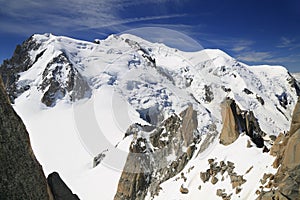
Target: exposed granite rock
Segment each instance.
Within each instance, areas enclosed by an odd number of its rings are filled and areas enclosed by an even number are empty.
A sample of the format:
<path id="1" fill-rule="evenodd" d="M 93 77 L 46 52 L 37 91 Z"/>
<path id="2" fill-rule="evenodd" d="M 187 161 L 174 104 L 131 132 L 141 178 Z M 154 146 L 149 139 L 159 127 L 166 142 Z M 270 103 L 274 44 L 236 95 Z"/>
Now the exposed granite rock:
<path id="1" fill-rule="evenodd" d="M 186 194 L 190 191 L 188 189 L 182 186 L 180 187 L 180 191 L 182 194 Z"/>
<path id="2" fill-rule="evenodd" d="M 239 129 L 237 117 L 236 105 L 234 101 L 231 99 L 225 99 L 221 104 L 221 110 L 223 126 L 220 136 L 220 143 L 224 145 L 228 145 L 233 143 L 239 136 Z"/>
<path id="3" fill-rule="evenodd" d="M 300 100 L 298 97 L 298 100 L 296 104 L 293 112 L 291 125 L 290 128 L 290 135 L 292 135 L 296 133 L 296 130 L 297 132 L 300 128 Z"/>
<path id="4" fill-rule="evenodd" d="M 200 172 L 200 176 L 201 180 L 205 183 L 206 182 L 210 179 L 210 173 L 208 172 Z"/>
<path id="5" fill-rule="evenodd" d="M 227 193 L 225 193 L 225 189 L 217 189 L 216 194 L 216 195 L 220 197 L 224 200 L 230 200 L 232 195 L 233 194 L 227 195 Z"/>
<path id="6" fill-rule="evenodd" d="M 131 143 L 126 163 L 119 181 L 117 192 L 114 199 L 124 199 L 133 200 L 144 199 L 148 192 L 153 197 L 159 193 L 160 188 L 160 184 L 178 174 L 184 167 L 193 154 L 195 149 L 195 140 L 200 139 L 195 136 L 197 125 L 197 120 L 196 113 L 191 106 L 190 106 L 178 116 L 174 114 L 163 122 L 162 124 L 151 132 L 146 133 L 143 127 L 138 125 L 133 130 L 132 126 L 129 131 L 135 137 Z M 174 159 L 169 159 L 169 155 L 175 156 Z M 149 139 L 145 137 L 142 135 L 150 135 Z"/>
<path id="7" fill-rule="evenodd" d="M 72 193 L 72 192 L 64 182 L 61 178 L 57 172 L 53 172 L 48 176 L 47 180 L 52 192 L 53 196 L 55 200 L 79 200 L 78 196 Z"/>
<path id="8" fill-rule="evenodd" d="M 236 194 L 240 193 L 242 189 L 242 187 L 241 187 L 246 181 L 243 177 L 243 175 L 238 175 L 235 171 L 234 173 L 235 165 L 232 161 L 227 161 L 227 165 L 224 161 L 219 161 L 219 166 L 215 159 L 208 159 L 209 167 L 205 172 L 200 172 L 200 179 L 205 183 L 211 178 L 210 182 L 214 185 L 220 180 L 217 177 L 217 176 L 219 172 L 222 176 L 221 182 L 225 180 L 225 177 L 228 178 L 229 176 L 232 187 L 232 189 L 236 189 Z M 217 196 L 223 197 L 221 198 L 224 199 L 231 199 L 232 193 L 228 196 L 225 192 L 225 190 L 219 189 L 217 191 Z M 245 173 L 249 173 L 252 168 L 251 168 Z M 226 176 L 224 176 L 224 173 L 227 173 Z"/>
<path id="9" fill-rule="evenodd" d="M 0 79 L 0 153 L 0 200 L 32 199 L 45 200 L 53 200 L 52 195 L 47 185 L 47 182 L 41 166 L 34 156 L 30 143 L 30 140 L 26 128 L 21 119 L 15 112 L 11 106 L 3 86 L 1 78 Z M 9 81 L 8 77 L 7 81 Z"/>
<path id="10" fill-rule="evenodd" d="M 252 111 L 242 111 L 235 102 L 235 101 L 227 97 L 221 104 L 221 112 L 222 116 L 223 126 L 220 136 L 220 143 L 224 145 L 228 145 L 233 143 L 239 136 L 240 132 L 246 132 L 246 133 L 256 145 L 259 149 L 260 148 L 264 147 L 264 142 L 262 137 L 266 134 L 260 129 L 259 124 Z"/>
<path id="11" fill-rule="evenodd" d="M 141 146 L 144 146 L 140 144 L 145 142 L 143 139 L 137 139 L 131 143 L 130 148 L 130 153 L 129 153 L 121 176 L 119 182 L 116 195 L 115 195 L 114 199 L 130 200 L 139 199 L 144 199 L 147 193 L 147 189 L 149 186 L 151 179 L 151 169 L 150 158 L 149 154 Z"/>
<path id="12" fill-rule="evenodd" d="M 213 185 L 217 183 L 218 181 L 218 177 L 217 179 L 214 175 L 211 180 L 211 182 Z"/>
<path id="13" fill-rule="evenodd" d="M 273 176 L 269 176 L 269 183 L 264 187 L 269 189 L 266 191 L 262 190 L 257 199 L 263 199 L 261 200 L 270 199 L 292 199 L 299 200 L 300 198 L 300 140 L 300 98 L 298 98 L 298 101 L 295 107 L 293 114 L 291 126 L 289 132 L 285 134 L 280 134 L 275 141 L 273 146 L 270 151 L 271 155 L 277 156 L 273 164 L 274 167 L 279 167 L 277 173 Z M 264 182 L 261 183 L 267 183 L 266 178 L 267 177 L 263 177 Z"/>

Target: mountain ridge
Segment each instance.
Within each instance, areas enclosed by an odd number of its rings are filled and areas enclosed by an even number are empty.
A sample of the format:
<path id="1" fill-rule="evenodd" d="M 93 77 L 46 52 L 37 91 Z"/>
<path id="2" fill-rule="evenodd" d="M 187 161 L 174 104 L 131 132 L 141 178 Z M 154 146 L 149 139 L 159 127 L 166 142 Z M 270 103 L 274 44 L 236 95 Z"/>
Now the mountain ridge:
<path id="1" fill-rule="evenodd" d="M 278 66 L 248 66 L 236 60 L 220 50 L 204 50 L 197 52 L 183 52 L 166 46 L 162 44 L 152 43 L 132 35 L 112 35 L 104 40 L 97 40 L 93 43 L 47 34 L 42 35 L 34 35 L 25 42 L 15 54 L 16 58 L 4 62 L 0 69 L 1 76 L 6 78 L 6 89 L 15 103 L 14 107 L 29 128 L 33 141 L 33 148 L 46 168 L 46 174 L 54 168 L 66 178 L 68 185 L 83 199 L 96 199 L 100 194 L 90 183 L 101 185 L 100 179 L 110 174 L 114 178 L 100 191 L 109 191 L 105 198 L 112 199 L 117 189 L 120 172 L 112 172 L 104 166 L 116 168 L 109 160 L 118 159 L 122 162 L 116 167 L 124 166 L 133 135 L 125 136 L 129 126 L 136 123 L 161 128 L 162 124 L 172 116 L 180 113 L 191 105 L 197 113 L 197 137 L 202 138 L 195 147 L 197 151 L 181 171 L 187 178 L 178 179 L 179 174 L 162 184 L 163 191 L 172 191 L 172 187 L 178 187 L 177 197 L 188 198 L 199 192 L 204 196 L 206 189 L 199 191 L 195 185 L 195 175 L 189 175 L 188 168 L 193 168 L 192 174 L 199 173 L 206 167 L 203 163 L 195 167 L 193 163 L 207 157 L 209 151 L 220 160 L 229 158 L 240 162 L 240 158 L 219 151 L 224 148 L 216 142 L 223 126 L 220 104 L 226 98 L 234 100 L 242 118 L 245 113 L 253 113 L 247 123 L 258 123 L 247 127 L 255 127 L 254 132 L 264 138 L 264 148 L 268 149 L 273 145 L 270 137 L 274 137 L 289 129 L 293 109 L 296 103 L 299 90 L 298 84 L 285 68 Z M 103 134 L 112 145 L 99 145 L 92 150 L 93 145 L 97 142 L 84 139 L 92 136 L 78 128 L 90 117 L 80 110 L 86 106 L 94 112 L 93 117 L 98 126 L 97 131 Z M 227 147 L 233 149 L 245 147 L 244 143 L 251 138 L 244 135 L 243 129 L 239 128 L 237 140 Z M 17 71 L 11 70 L 11 62 L 18 66 L 17 57 L 25 53 L 29 63 Z M 92 171 L 87 165 L 92 166 L 91 161 L 102 152 L 106 152 L 102 161 Z M 250 148 L 242 151 L 252 156 L 262 152 L 262 149 Z M 187 188 L 186 182 L 192 183 L 189 194 L 181 194 L 178 188 Z M 261 163 L 255 167 L 264 166 L 262 160 L 270 164 L 272 159 L 260 154 Z M 59 141 L 56 152 L 49 152 L 46 148 L 55 143 Z M 249 175 L 251 180 L 263 174 L 256 168 L 255 173 Z M 251 198 L 256 194 L 249 195 L 243 189 L 240 194 Z M 155 198 L 164 198 L 164 192 L 160 192 Z M 261 129 L 266 135 L 255 132 Z M 75 151 L 78 155 L 77 160 L 73 155 Z M 114 152 L 118 154 L 119 158 L 114 158 Z M 64 148 L 64 144 L 68 144 L 68 149 Z M 176 179 L 178 183 L 171 186 Z M 239 171 L 244 170 L 243 164 Z M 38 134 L 42 129 L 44 134 Z M 247 183 L 249 191 L 251 185 Z M 238 198 L 238 194 L 231 198 Z M 176 153 L 173 159 L 177 160 Z M 250 142 L 250 146 L 256 145 Z"/>

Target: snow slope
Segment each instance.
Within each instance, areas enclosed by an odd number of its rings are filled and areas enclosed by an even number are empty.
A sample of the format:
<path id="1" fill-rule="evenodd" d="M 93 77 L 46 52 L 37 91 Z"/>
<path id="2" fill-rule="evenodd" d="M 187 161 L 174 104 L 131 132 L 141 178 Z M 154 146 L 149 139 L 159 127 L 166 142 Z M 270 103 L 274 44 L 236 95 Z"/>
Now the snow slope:
<path id="1" fill-rule="evenodd" d="M 222 127 L 220 105 L 225 97 L 230 97 L 235 100 L 241 109 L 253 111 L 263 131 L 269 135 L 276 135 L 289 129 L 292 111 L 297 99 L 296 90 L 290 84 L 291 77 L 286 69 L 280 66 L 248 66 L 236 60 L 220 50 L 208 49 L 197 52 L 182 52 L 157 43 L 151 43 L 135 36 L 127 34 L 118 36 L 112 35 L 98 44 L 50 34 L 32 36 L 36 43 L 40 44 L 39 48 L 31 51 L 30 56 L 33 61 L 38 57 L 31 68 L 21 73 L 18 83 L 19 86 L 29 85 L 30 89 L 24 92 L 16 99 L 14 107 L 28 128 L 34 152 L 47 174 L 57 170 L 71 189 L 82 199 L 112 199 L 115 194 L 121 171 L 126 159 L 131 138 L 127 137 L 123 140 L 125 132 L 130 125 L 134 123 L 157 125 L 173 113 L 179 113 L 191 103 L 198 114 L 198 131 L 204 137 L 209 132 L 208 126 L 213 123 L 217 125 L 217 131 L 220 132 Z M 215 189 L 221 187 L 231 192 L 226 184 L 220 183 L 213 186 L 204 185 L 199 192 L 198 187 L 201 183 L 199 173 L 207 168 L 207 159 L 216 157 L 218 161 L 225 160 L 230 160 L 241 163 L 237 169 L 239 173 L 244 173 L 251 165 L 255 165 L 253 171 L 245 176 L 249 180 L 240 194 L 241 199 L 253 199 L 255 190 L 258 186 L 259 177 L 266 171 L 266 166 L 270 166 L 273 158 L 261 153 L 261 149 L 253 148 L 245 149 L 247 136 L 241 136 L 236 143 L 226 147 L 219 145 L 217 139 L 202 153 L 194 156 L 183 171 L 187 177 L 187 182 L 174 181 L 176 177 L 165 182 L 162 186 L 162 191 L 158 199 L 193 199 L 199 197 L 216 198 Z M 56 105 L 52 107 L 45 106 L 41 101 L 44 92 L 40 88 L 43 81 L 43 74 L 48 63 L 63 52 L 68 60 L 81 75 L 91 88 L 91 95 L 75 102 L 71 101 L 70 96 L 57 97 Z M 106 155 L 101 164 L 93 168 L 93 158 L 103 151 Z M 191 190 L 186 196 L 178 192 L 182 183 Z M 59 81 L 63 82 L 68 78 L 63 67 Z M 191 166 L 195 166 L 191 173 L 186 172 Z"/>

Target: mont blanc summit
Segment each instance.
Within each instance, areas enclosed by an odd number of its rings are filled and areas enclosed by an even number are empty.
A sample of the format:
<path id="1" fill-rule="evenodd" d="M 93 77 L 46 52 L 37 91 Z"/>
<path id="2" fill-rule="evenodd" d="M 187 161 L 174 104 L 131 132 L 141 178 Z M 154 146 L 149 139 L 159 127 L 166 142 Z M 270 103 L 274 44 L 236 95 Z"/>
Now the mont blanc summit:
<path id="1" fill-rule="evenodd" d="M 46 176 L 54 171 L 58 172 L 72 191 L 81 199 L 93 200 L 100 199 L 200 199 L 265 199 L 274 197 L 290 199 L 299 198 L 299 183 L 289 179 L 286 174 L 299 174 L 299 159 L 289 160 L 288 156 L 296 156 L 298 127 L 296 127 L 299 89 L 298 83 L 284 67 L 267 65 L 249 66 L 237 60 L 219 49 L 206 49 L 195 52 L 184 52 L 160 43 L 153 43 L 131 34 L 112 35 L 105 39 L 92 42 L 76 40 L 71 38 L 49 34 L 40 35 L 36 34 L 17 47 L 11 59 L 3 61 L 0 71 L 6 91 L 14 109 L 24 122 L 30 137 L 33 151 L 42 166 Z"/>

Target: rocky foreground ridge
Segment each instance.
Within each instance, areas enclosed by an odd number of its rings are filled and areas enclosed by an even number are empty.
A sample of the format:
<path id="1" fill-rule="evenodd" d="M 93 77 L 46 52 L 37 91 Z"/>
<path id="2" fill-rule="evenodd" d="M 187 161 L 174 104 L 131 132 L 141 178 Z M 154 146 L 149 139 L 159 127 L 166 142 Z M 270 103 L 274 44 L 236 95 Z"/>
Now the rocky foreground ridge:
<path id="1" fill-rule="evenodd" d="M 78 200 L 79 198 L 71 192 L 71 191 L 65 184 L 56 172 L 49 175 L 46 180 L 42 167 L 36 158 L 31 147 L 29 136 L 25 126 L 20 118 L 13 109 L 3 85 L 2 79 L 0 77 L 0 153 L 0 200 L 7 200 L 28 199 L 37 200 Z"/>
<path id="2" fill-rule="evenodd" d="M 283 200 L 296 199 L 300 199 L 300 98 L 299 98 L 294 110 L 291 125 L 289 132 L 280 134 L 275 141 L 271 149 L 270 154 L 276 157 L 276 159 L 273 164 L 273 168 L 278 168 L 277 173 L 272 176 L 272 179 L 270 179 L 271 176 L 266 175 L 265 181 L 266 185 L 264 189 L 262 186 L 262 191 L 258 199 L 266 200 L 269 199 L 278 199 Z M 267 187 L 267 191 L 263 190 Z"/>
<path id="3" fill-rule="evenodd" d="M 150 140 L 148 140 L 142 135 L 149 135 L 142 126 L 136 125 L 130 128 L 126 133 L 134 134 L 134 139 L 131 143 L 130 147 L 130 151 L 121 176 L 119 182 L 118 189 L 114 199 L 117 200 L 140 200 L 144 199 L 148 191 L 152 197 L 159 195 L 160 189 L 160 184 L 178 174 L 182 170 L 193 155 L 195 150 L 195 144 L 200 142 L 200 138 L 197 135 L 197 113 L 193 110 L 192 106 L 190 106 L 178 116 L 174 115 L 164 121 L 161 126 L 150 132 Z M 175 159 L 168 159 L 169 155 L 175 157 Z"/>

